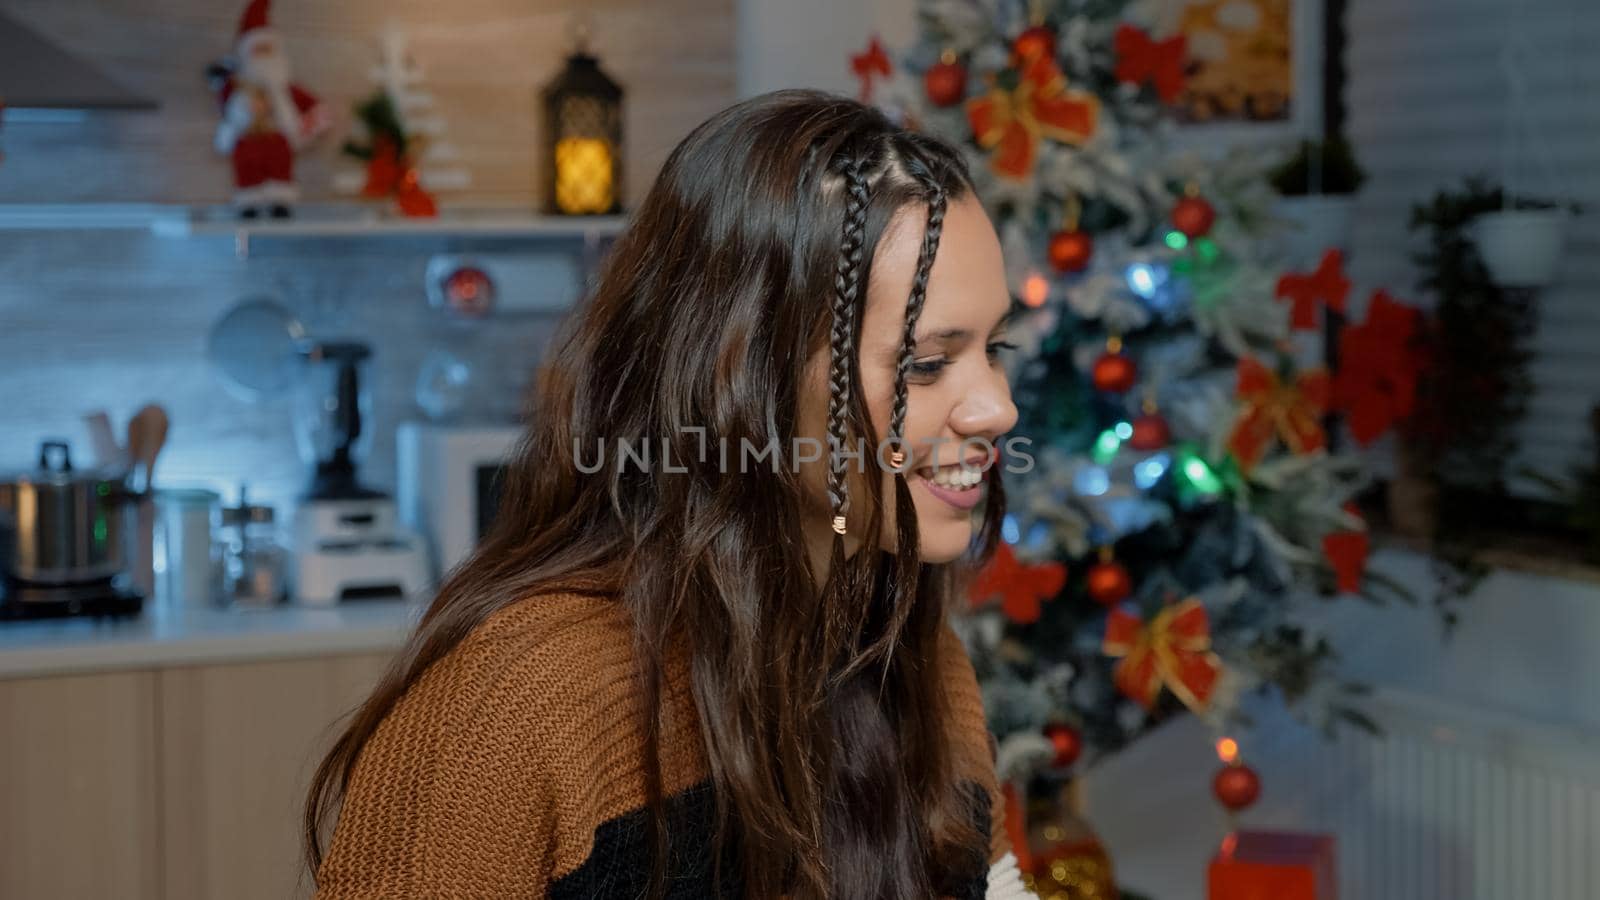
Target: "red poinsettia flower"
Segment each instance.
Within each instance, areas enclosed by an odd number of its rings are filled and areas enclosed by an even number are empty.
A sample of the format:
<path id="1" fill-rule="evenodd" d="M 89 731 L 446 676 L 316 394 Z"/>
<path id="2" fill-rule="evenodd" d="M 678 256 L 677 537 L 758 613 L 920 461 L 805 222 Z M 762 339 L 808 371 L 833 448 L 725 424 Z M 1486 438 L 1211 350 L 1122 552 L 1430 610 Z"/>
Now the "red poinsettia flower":
<path id="1" fill-rule="evenodd" d="M 1277 374 L 1252 357 L 1242 357 L 1238 364 L 1237 396 L 1242 402 L 1242 409 L 1227 445 L 1242 469 L 1248 470 L 1261 460 L 1275 439 L 1281 439 L 1294 453 L 1307 453 L 1325 446 L 1325 436 L 1320 420 L 1330 407 L 1330 380 L 1327 372 L 1319 368 L 1300 372 L 1289 382 L 1282 381 Z"/>
<path id="2" fill-rule="evenodd" d="M 1329 249 L 1316 270 L 1310 273 L 1286 273 L 1280 277 L 1276 287 L 1276 297 L 1291 300 L 1291 328 L 1298 330 L 1314 330 L 1318 327 L 1316 312 L 1319 303 L 1338 312 L 1344 312 L 1352 283 L 1342 272 L 1342 253 L 1337 249 Z"/>
<path id="3" fill-rule="evenodd" d="M 969 600 L 974 608 L 990 604 L 999 596 L 1003 615 L 1017 624 L 1031 624 L 1040 618 L 1043 601 L 1054 598 L 1066 583 L 1067 570 L 1063 564 L 1055 562 L 1025 564 L 1017 559 L 1009 544 L 1001 541 L 992 559 L 975 577 L 969 589 Z"/>
<path id="4" fill-rule="evenodd" d="M 1339 348 L 1339 364 L 1333 387 L 1335 406 L 1346 414 L 1352 436 L 1361 444 L 1368 445 L 1395 424 L 1409 418 L 1413 411 L 1417 384 L 1422 368 L 1422 360 L 1413 343 L 1421 325 L 1421 312 L 1398 302 L 1381 289 L 1373 294 L 1364 323 L 1341 329 Z"/>
<path id="5" fill-rule="evenodd" d="M 1146 32 L 1132 25 L 1122 24 L 1114 36 L 1114 47 L 1118 58 L 1115 73 L 1118 80 L 1125 83 L 1142 84 L 1148 81 L 1153 84 L 1162 103 L 1174 104 L 1185 87 L 1186 37 L 1181 34 L 1157 42 Z"/>
<path id="6" fill-rule="evenodd" d="M 1074 145 L 1083 145 L 1096 134 L 1100 102 L 1092 93 L 1070 88 L 1054 58 L 1045 55 L 1033 57 L 1018 74 L 1017 86 L 1009 91 L 996 86 L 987 95 L 971 99 L 966 107 L 970 127 L 979 145 L 994 152 L 992 163 L 997 173 L 1016 179 L 1028 178 L 1036 159 L 1038 141 L 1043 137 Z"/>

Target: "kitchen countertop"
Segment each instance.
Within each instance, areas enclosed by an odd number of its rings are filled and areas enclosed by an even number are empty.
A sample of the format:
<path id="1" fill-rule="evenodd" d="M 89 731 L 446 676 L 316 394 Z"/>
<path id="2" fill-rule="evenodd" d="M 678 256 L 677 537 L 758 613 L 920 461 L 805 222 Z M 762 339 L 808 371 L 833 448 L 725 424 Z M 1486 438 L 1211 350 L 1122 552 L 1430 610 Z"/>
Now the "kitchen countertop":
<path id="1" fill-rule="evenodd" d="M 392 651 L 398 649 L 424 607 L 420 604 L 397 599 L 364 601 L 332 607 L 281 606 L 267 609 L 148 608 L 137 617 L 120 620 L 73 618 L 0 623 L 0 679 L 127 669 L 138 669 Z"/>

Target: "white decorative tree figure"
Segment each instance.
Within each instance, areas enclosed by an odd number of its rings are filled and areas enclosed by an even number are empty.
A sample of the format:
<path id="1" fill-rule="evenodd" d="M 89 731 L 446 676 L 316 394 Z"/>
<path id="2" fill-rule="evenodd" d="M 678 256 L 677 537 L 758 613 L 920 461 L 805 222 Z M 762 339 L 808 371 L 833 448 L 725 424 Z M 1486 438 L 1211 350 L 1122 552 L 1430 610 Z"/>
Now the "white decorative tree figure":
<path id="1" fill-rule="evenodd" d="M 445 140 L 446 126 L 433 95 L 422 88 L 425 73 L 413 56 L 404 30 L 391 24 L 381 33 L 379 58 L 369 74 L 378 87 L 376 93 L 357 106 L 357 115 L 364 124 L 368 139 L 365 145 L 347 141 L 345 151 L 368 162 L 366 173 L 348 172 L 335 178 L 336 189 L 368 196 L 395 196 L 407 214 L 429 214 L 431 203 L 421 185 L 430 190 L 459 190 L 471 185 L 471 172 L 459 163 L 459 151 Z"/>

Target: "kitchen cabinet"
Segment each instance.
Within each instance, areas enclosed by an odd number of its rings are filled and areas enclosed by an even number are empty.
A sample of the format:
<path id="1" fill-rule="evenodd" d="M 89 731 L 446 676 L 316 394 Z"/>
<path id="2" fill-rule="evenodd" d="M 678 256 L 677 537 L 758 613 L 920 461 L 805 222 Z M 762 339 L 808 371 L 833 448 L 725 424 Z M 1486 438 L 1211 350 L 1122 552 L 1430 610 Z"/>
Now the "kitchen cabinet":
<path id="1" fill-rule="evenodd" d="M 389 661 L 388 655 L 356 656 L 169 669 L 159 673 L 161 793 L 165 896 L 169 900 L 276 900 L 310 895 L 310 876 L 301 862 L 300 825 L 303 805 L 312 772 L 337 734 L 335 725 L 368 694 Z"/>
<path id="2" fill-rule="evenodd" d="M 39 900 L 94 898 L 161 900 L 161 820 L 157 776 L 157 677 L 152 671 L 114 673 L 0 681 L 0 897 Z"/>
<path id="3" fill-rule="evenodd" d="M 337 722 L 367 695 L 391 659 L 387 651 L 0 680 L 0 897 L 34 900 L 197 900 L 209 898 L 279 900 L 310 895 L 310 880 L 301 861 L 299 833 L 302 806 L 311 774 L 335 735 Z"/>

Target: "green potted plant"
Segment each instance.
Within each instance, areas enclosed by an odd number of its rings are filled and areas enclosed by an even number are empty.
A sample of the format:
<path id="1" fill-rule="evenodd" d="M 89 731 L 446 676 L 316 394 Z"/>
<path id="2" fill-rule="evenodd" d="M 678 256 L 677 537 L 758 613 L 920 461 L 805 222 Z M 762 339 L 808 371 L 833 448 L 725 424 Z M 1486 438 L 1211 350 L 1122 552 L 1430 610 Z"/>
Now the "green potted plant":
<path id="1" fill-rule="evenodd" d="M 1275 208 L 1276 216 L 1289 226 L 1286 251 L 1289 265 L 1312 265 L 1327 249 L 1336 248 L 1348 251 L 1355 195 L 1365 178 L 1349 143 L 1340 136 L 1323 141 L 1303 140 L 1298 143 L 1272 173 L 1271 180 L 1280 197 Z"/>

